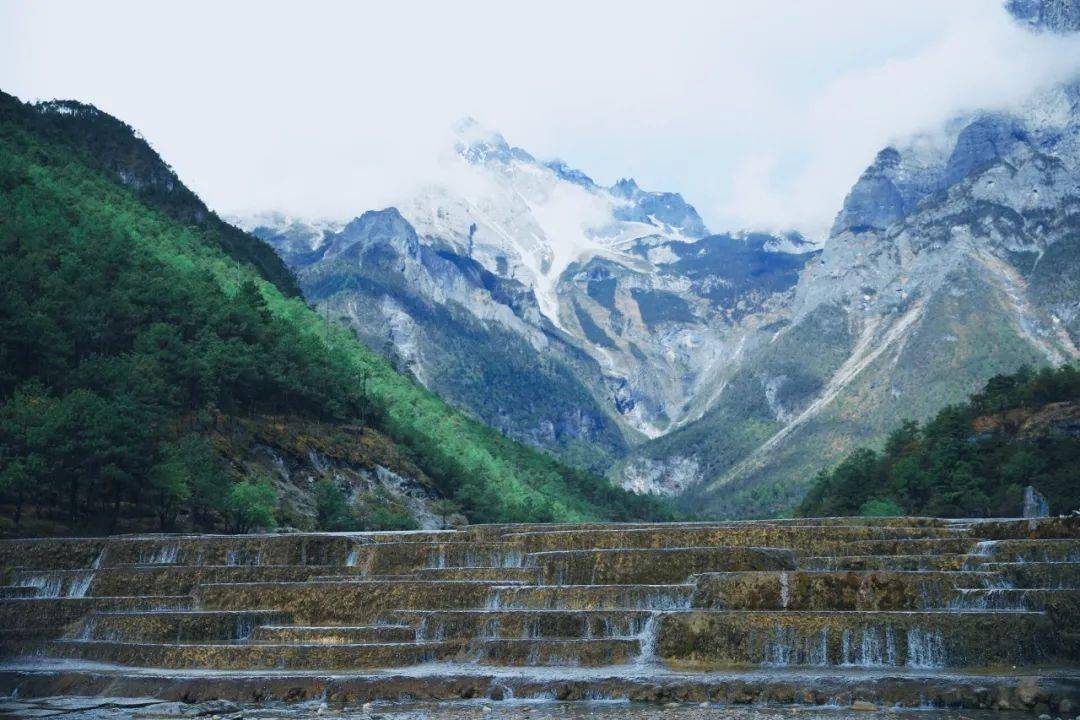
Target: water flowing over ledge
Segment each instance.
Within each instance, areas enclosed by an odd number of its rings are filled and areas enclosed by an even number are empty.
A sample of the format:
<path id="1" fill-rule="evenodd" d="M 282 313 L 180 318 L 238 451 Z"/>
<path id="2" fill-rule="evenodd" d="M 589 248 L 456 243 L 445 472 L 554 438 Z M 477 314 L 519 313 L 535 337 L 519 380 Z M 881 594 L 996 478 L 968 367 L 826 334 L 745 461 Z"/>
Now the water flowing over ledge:
<path id="1" fill-rule="evenodd" d="M 150 536 L 0 541 L 1 692 L 27 696 L 66 693 L 273 701 L 396 702 L 413 696 L 462 701 L 482 697 L 516 701 L 625 701 L 823 705 L 941 706 L 1066 711 L 1079 701 L 1080 520 L 1051 518 L 1035 521 L 948 521 L 920 518 L 870 520 L 853 518 L 669 524 L 546 526 L 473 526 L 450 532 L 297 534 L 253 536 Z"/>

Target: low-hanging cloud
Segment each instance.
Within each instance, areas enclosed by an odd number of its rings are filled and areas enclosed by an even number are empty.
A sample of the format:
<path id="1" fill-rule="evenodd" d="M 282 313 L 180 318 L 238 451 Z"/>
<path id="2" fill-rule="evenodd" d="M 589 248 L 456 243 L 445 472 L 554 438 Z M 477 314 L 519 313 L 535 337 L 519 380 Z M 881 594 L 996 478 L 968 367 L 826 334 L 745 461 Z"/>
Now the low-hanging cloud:
<path id="1" fill-rule="evenodd" d="M 605 183 L 633 175 L 647 188 L 679 191 L 697 206 L 713 229 L 752 227 L 820 230 L 827 226 L 859 173 L 883 144 L 917 131 L 932 131 L 957 112 L 1014 105 L 1039 87 L 1073 76 L 1080 65 L 1080 48 L 1075 39 L 1032 34 L 1012 24 L 996 0 L 909 0 L 903 3 L 844 1 L 768 3 L 672 1 L 662 7 L 642 0 L 580 3 L 560 0 L 534 5 L 477 0 L 348 4 L 254 2 L 106 3 L 0 1 L 0 87 L 25 99 L 71 97 L 96 104 L 137 127 L 210 205 L 227 214 L 273 209 L 300 215 L 349 217 L 392 202 L 413 186 L 437 179 L 450 125 L 462 115 L 473 115 L 540 157 L 560 157 Z"/>
<path id="2" fill-rule="evenodd" d="M 951 120 L 978 111 L 1013 111 L 1036 94 L 1077 77 L 1080 70 L 1080 36 L 1035 34 L 1021 28 L 1003 12 L 989 12 L 951 30 L 933 44 L 911 57 L 895 59 L 840 75 L 804 108 L 797 121 L 782 133 L 805 141 L 807 151 L 794 167 L 783 167 L 787 158 L 768 152 L 750 152 L 742 159 L 735 174 L 740 182 L 724 209 L 735 221 L 749 226 L 781 228 L 792 225 L 821 236 L 853 181 L 878 150 L 888 144 L 904 144 L 917 134 L 920 143 L 944 145 L 944 129 Z"/>

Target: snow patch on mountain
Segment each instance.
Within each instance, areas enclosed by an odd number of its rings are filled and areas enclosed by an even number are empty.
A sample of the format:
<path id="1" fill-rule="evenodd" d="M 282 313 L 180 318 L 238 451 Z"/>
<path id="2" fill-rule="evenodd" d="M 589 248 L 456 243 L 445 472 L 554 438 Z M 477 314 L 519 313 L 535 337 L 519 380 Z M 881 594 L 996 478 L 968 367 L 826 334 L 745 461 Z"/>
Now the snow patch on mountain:
<path id="1" fill-rule="evenodd" d="M 588 175 L 559 161 L 541 162 L 523 149 L 512 146 L 499 134 L 468 118 L 456 126 L 455 155 L 444 159 L 440 181 L 425 185 L 395 204 L 421 235 L 450 244 L 454 251 L 475 259 L 491 272 L 520 281 L 534 291 L 541 312 L 556 326 L 565 329 L 560 314 L 557 284 L 568 266 L 596 255 L 621 256 L 625 247 L 642 236 L 655 235 L 670 241 L 689 241 L 708 233 L 697 212 L 676 193 L 654 193 L 642 190 L 631 180 L 622 180 L 610 189 L 596 185 Z"/>

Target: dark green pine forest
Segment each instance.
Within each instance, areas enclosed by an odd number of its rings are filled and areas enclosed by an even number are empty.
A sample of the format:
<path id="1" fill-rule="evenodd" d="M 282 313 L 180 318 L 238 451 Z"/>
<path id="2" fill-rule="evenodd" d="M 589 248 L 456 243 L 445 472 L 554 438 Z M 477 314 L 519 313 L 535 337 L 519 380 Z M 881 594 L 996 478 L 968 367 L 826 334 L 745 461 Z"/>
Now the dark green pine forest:
<path id="1" fill-rule="evenodd" d="M 889 435 L 882 450 L 863 448 L 853 451 L 835 468 L 820 472 L 797 512 L 808 517 L 839 515 L 922 515 L 951 517 L 1020 516 L 1024 490 L 1029 484 L 1047 497 L 1051 514 L 1065 514 L 1080 507 L 1080 368 L 1068 365 L 1055 369 L 1033 370 L 1025 367 L 1013 375 L 997 375 L 965 403 L 944 408 L 925 423 L 905 421 Z"/>
<path id="2" fill-rule="evenodd" d="M 323 429 L 339 443 L 352 432 L 422 475 L 442 504 L 476 521 L 567 521 L 666 517 L 666 510 L 654 500 L 631 495 L 590 474 L 570 469 L 465 417 L 360 344 L 347 329 L 328 324 L 303 302 L 291 274 L 266 244 L 218 219 L 129 126 L 89 106 L 69 101 L 30 105 L 0 92 L 0 408 L 0 532 L 116 531 L 126 529 L 219 529 L 249 531 L 278 525 L 281 497 L 271 481 L 238 463 L 220 439 L 222 429 L 266 417 L 286 418 L 284 425 Z M 320 486 L 318 519 L 343 529 L 385 526 L 386 508 L 343 508 L 339 492 Z"/>

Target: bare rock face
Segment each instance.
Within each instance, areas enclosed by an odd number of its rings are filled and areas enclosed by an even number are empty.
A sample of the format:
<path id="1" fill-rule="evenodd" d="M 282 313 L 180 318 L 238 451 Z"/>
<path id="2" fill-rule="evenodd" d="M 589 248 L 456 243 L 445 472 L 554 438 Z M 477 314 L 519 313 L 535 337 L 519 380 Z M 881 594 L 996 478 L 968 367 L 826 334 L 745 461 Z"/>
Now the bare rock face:
<path id="1" fill-rule="evenodd" d="M 1038 492 L 1034 487 L 1029 485 L 1025 488 L 1023 508 L 1023 518 L 1034 518 L 1047 517 L 1049 514 L 1048 502 L 1045 496 Z"/>
<path id="2" fill-rule="evenodd" d="M 1061 33 L 1080 31 L 1080 5 L 1074 0 L 1008 0 L 1005 4 L 1007 10 L 1018 20 L 1034 30 Z"/>
<path id="3" fill-rule="evenodd" d="M 656 436 L 704 412 L 716 388 L 718 371 L 755 339 L 754 330 L 784 304 L 814 246 L 796 234 L 777 236 L 761 233 L 710 236 L 697 211 L 678 194 L 646 191 L 627 178 L 606 189 L 561 161 L 543 162 L 472 121 L 461 123 L 453 174 L 458 183 L 423 188 L 391 208 L 367 212 L 347 223 L 301 222 L 275 213 L 240 221 L 276 249 L 296 272 L 307 298 L 331 317 L 348 322 L 367 343 L 449 401 L 472 412 L 494 428 L 592 469 L 603 470 L 641 438 Z"/>

